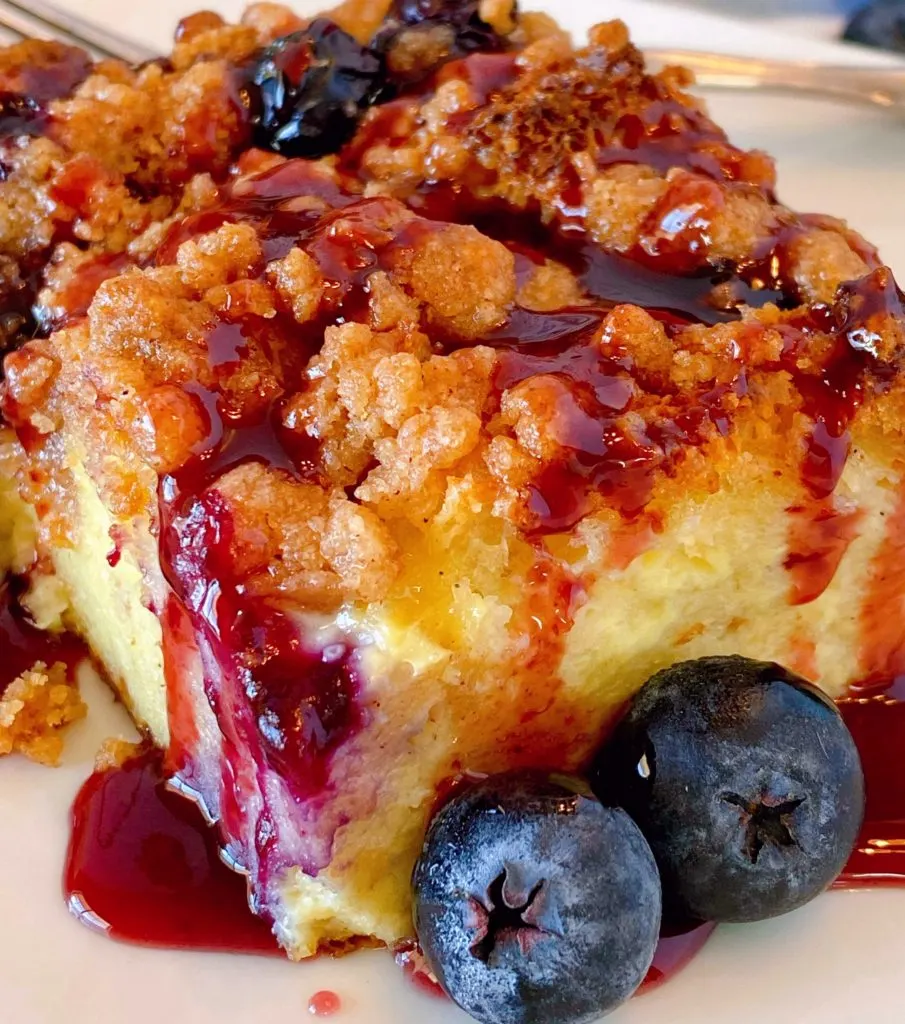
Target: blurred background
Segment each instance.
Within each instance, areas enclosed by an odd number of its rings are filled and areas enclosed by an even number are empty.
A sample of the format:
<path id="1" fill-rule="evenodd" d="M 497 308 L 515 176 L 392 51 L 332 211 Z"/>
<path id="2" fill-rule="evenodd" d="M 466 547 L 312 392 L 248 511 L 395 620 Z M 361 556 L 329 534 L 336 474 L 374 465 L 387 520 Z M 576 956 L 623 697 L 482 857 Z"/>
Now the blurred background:
<path id="1" fill-rule="evenodd" d="M 905 0 L 668 0 L 674 4 L 708 10 L 712 13 L 754 20 L 795 32 L 803 32 L 813 37 L 828 39 L 839 39 L 853 18 L 857 18 L 848 35 L 862 43 L 893 51 L 905 52 Z"/>
<path id="2" fill-rule="evenodd" d="M 842 18 L 853 13 L 860 8 L 866 6 L 866 0 L 681 0 L 684 4 L 711 8 L 716 13 L 756 17 L 773 17 L 798 14 Z"/>

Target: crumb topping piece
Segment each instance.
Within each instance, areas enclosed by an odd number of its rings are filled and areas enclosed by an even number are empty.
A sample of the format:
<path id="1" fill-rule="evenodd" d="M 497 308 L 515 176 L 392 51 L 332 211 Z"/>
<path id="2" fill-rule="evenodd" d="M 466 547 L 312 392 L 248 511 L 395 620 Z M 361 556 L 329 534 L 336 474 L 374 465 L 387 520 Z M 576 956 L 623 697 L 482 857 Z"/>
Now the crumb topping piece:
<path id="1" fill-rule="evenodd" d="M 57 663 L 49 667 L 39 662 L 16 679 L 0 694 L 0 756 L 19 752 L 34 761 L 50 766 L 59 764 L 63 749 L 62 729 L 86 716 L 87 708 L 81 698 L 76 684 L 68 677 L 66 664 Z"/>

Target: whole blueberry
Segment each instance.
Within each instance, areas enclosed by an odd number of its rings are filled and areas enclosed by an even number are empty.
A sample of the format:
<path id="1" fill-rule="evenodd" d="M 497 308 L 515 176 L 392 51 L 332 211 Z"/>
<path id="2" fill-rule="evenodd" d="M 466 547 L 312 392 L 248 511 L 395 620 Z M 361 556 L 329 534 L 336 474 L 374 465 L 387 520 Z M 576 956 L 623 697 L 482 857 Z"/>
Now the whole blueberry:
<path id="1" fill-rule="evenodd" d="M 905 52 L 905 0 L 879 0 L 857 11 L 845 29 L 843 39 L 893 51 Z"/>
<path id="2" fill-rule="evenodd" d="M 248 99 L 256 144 L 287 156 L 315 158 L 337 151 L 353 134 L 363 113 L 382 98 L 386 84 L 383 60 L 376 52 L 360 43 L 330 20 L 320 17 L 303 30 L 281 38 L 261 53 L 246 72 L 243 87 Z"/>
<path id="3" fill-rule="evenodd" d="M 864 779 L 854 742 L 832 701 L 815 687 L 777 665 L 729 655 L 684 662 L 656 674 L 645 684 L 593 767 L 592 786 L 604 802 L 623 806 L 638 824 L 652 848 L 661 873 L 665 903 L 671 915 L 723 922 L 753 921 L 776 916 L 807 903 L 836 880 L 853 848 L 864 812 Z"/>
<path id="4" fill-rule="evenodd" d="M 425 958 L 449 996 L 482 1024 L 580 1024 L 594 1020 L 627 999 L 643 981 L 657 945 L 661 908 L 660 886 L 654 859 L 640 832 L 623 811 L 603 807 L 577 779 L 531 773 L 508 773 L 490 777 L 458 792 L 434 818 L 413 875 L 414 921 Z"/>

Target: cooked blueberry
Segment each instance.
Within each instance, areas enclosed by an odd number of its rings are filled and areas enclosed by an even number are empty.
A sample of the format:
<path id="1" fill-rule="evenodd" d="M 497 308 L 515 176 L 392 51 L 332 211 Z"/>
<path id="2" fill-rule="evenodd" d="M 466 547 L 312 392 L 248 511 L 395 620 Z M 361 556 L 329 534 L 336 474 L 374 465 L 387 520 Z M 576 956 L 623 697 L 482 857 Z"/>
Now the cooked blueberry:
<path id="1" fill-rule="evenodd" d="M 480 0 L 395 0 L 383 25 L 373 41 L 374 47 L 385 54 L 390 77 L 394 83 L 402 85 L 419 80 L 445 62 L 477 52 L 496 52 L 506 48 L 506 40 L 479 16 Z"/>
<path id="2" fill-rule="evenodd" d="M 434 818 L 413 876 L 414 923 L 426 960 L 450 997 L 482 1024 L 578 1024 L 594 1020 L 627 999 L 643 980 L 656 948 L 661 910 L 660 886 L 654 859 L 640 832 L 623 811 L 603 807 L 579 780 L 531 773 L 510 773 L 489 778 L 457 793 Z"/>
<path id="3" fill-rule="evenodd" d="M 502 40 L 489 25 L 481 19 L 479 12 L 480 0 L 396 0 L 390 8 L 389 19 L 397 18 L 400 23 L 410 26 L 447 26 L 454 32 L 456 45 L 462 54 L 502 46 Z"/>
<path id="4" fill-rule="evenodd" d="M 879 0 L 857 11 L 846 28 L 843 37 L 847 40 L 889 50 L 905 52 L 905 0 Z"/>
<path id="5" fill-rule="evenodd" d="M 48 121 L 48 115 L 39 102 L 30 97 L 3 92 L 0 95 L 0 139 L 20 135 L 37 135 L 42 133 Z"/>
<path id="6" fill-rule="evenodd" d="M 855 744 L 832 701 L 813 686 L 779 666 L 738 657 L 713 657 L 680 663 L 650 678 L 593 766 L 592 785 L 603 801 L 625 807 L 640 827 L 658 860 L 666 905 L 671 913 L 704 920 L 741 922 L 769 918 L 799 907 L 820 893 L 838 876 L 853 848 L 865 808 L 863 776 Z"/>
<path id="7" fill-rule="evenodd" d="M 385 87 L 384 65 L 380 56 L 327 19 L 314 20 L 306 29 L 282 38 L 264 51 L 253 66 L 244 87 L 248 95 L 256 144 L 287 156 L 316 158 L 337 151 L 351 136 L 365 110 L 380 99 Z"/>

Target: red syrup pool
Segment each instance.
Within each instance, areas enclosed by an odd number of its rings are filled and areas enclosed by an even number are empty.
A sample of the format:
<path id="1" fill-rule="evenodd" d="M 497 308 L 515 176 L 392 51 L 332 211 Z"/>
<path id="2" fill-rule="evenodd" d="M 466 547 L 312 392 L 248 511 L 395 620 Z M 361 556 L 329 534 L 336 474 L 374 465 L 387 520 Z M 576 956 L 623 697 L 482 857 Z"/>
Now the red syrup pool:
<path id="1" fill-rule="evenodd" d="M 65 866 L 64 892 L 70 910 L 82 923 L 118 939 L 151 946 L 276 955 L 280 951 L 267 923 L 250 912 L 245 879 L 221 861 L 215 834 L 194 804 L 166 787 L 160 753 L 147 749 L 118 767 L 94 773 L 76 798 L 72 813 L 72 833 Z"/>
<path id="2" fill-rule="evenodd" d="M 865 818 L 855 849 L 835 887 L 848 889 L 869 886 L 905 886 L 905 769 L 902 765 L 902 752 L 905 748 L 905 678 L 901 677 L 891 685 L 868 686 L 853 689 L 851 696 L 840 704 L 840 709 L 858 747 L 865 775 L 867 800 Z"/>
<path id="3" fill-rule="evenodd" d="M 665 983 L 682 970 L 704 946 L 715 930 L 716 924 L 708 922 L 693 925 L 671 931 L 663 930 L 650 968 L 639 992 L 649 991 Z"/>

